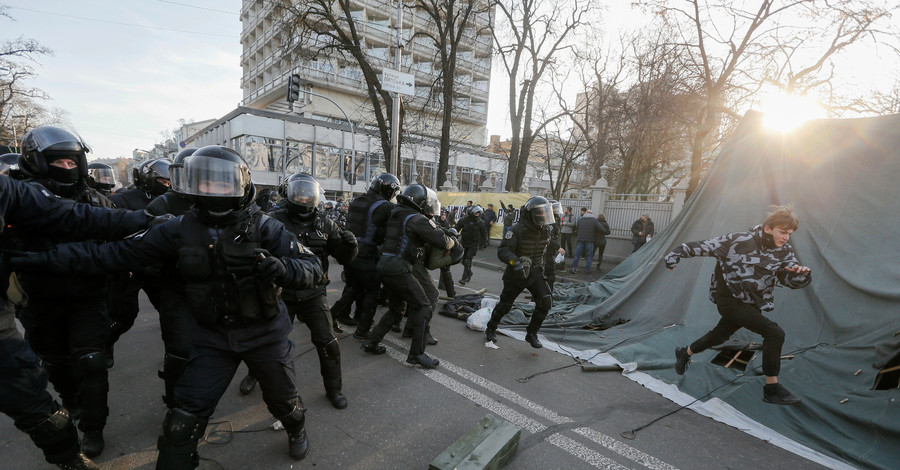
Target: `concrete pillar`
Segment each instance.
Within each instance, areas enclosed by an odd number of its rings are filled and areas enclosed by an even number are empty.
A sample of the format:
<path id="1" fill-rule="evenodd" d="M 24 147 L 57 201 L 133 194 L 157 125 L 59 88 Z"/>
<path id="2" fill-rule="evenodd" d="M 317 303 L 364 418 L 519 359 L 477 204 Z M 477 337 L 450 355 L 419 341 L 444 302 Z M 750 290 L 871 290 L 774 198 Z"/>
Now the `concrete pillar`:
<path id="1" fill-rule="evenodd" d="M 605 212 L 605 206 L 611 192 L 611 190 L 605 178 L 600 177 L 591 188 L 592 193 L 591 204 L 591 209 L 596 216 Z"/>
<path id="2" fill-rule="evenodd" d="M 457 192 L 458 188 L 452 183 L 451 176 L 451 171 L 447 170 L 445 173 L 446 178 L 444 184 L 439 187 L 441 191 L 453 192 Z"/>
<path id="3" fill-rule="evenodd" d="M 670 220 L 673 220 L 683 207 L 686 197 L 686 190 L 688 186 L 688 182 L 687 179 L 683 179 L 673 190 L 673 203 L 672 212 Z"/>

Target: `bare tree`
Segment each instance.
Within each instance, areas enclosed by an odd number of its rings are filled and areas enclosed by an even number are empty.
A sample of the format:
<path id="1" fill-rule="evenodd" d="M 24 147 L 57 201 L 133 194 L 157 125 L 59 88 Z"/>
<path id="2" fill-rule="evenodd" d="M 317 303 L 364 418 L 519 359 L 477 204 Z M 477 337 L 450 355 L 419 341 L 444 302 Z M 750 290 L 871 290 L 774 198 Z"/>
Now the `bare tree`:
<path id="1" fill-rule="evenodd" d="M 40 56 L 53 53 L 50 49 L 40 45 L 36 40 L 20 37 L 15 39 L 4 41 L 0 46 L 0 142 L 14 142 L 37 123 L 46 118 L 51 113 L 39 102 L 48 98 L 40 89 L 27 85 L 27 81 L 36 75 L 34 68 Z M 0 5 L 0 15 L 12 19 L 7 12 L 8 7 Z"/>
<path id="2" fill-rule="evenodd" d="M 499 17 L 495 21 L 492 33 L 499 58 L 508 79 L 508 102 L 512 133 L 506 182 L 506 190 L 519 191 L 523 184 L 532 144 L 549 122 L 562 117 L 562 113 L 550 116 L 543 122 L 535 122 L 535 99 L 538 88 L 555 69 L 560 55 L 572 47 L 572 43 L 580 28 L 585 26 L 586 14 L 599 6 L 594 0 L 557 0 L 540 2 L 536 0 L 491 0 Z"/>
<path id="3" fill-rule="evenodd" d="M 367 54 L 361 28 L 365 27 L 365 21 L 359 21 L 354 17 L 351 0 L 273 0 L 273 11 L 280 20 L 282 29 L 282 52 L 285 57 L 311 59 L 335 56 L 354 63 L 360 68 L 366 88 L 370 106 L 379 134 L 383 155 L 391 155 L 391 138 L 390 134 L 392 111 L 395 104 L 392 94 L 382 88 L 378 68 L 387 64 L 386 60 L 378 62 Z M 395 169 L 390 168 L 390 159 L 385 158 L 386 170 L 399 176 L 399 168 Z M 401 132 L 404 112 L 401 106 L 400 120 Z"/>
<path id="4" fill-rule="evenodd" d="M 431 93 L 422 110 L 423 116 L 427 112 L 426 108 L 435 102 L 441 107 L 441 122 L 437 182 L 438 186 L 444 183 L 445 175 L 449 166 L 450 149 L 453 138 L 452 134 L 455 104 L 458 97 L 456 80 L 458 58 L 461 45 L 490 27 L 489 23 L 479 24 L 476 20 L 479 15 L 487 12 L 487 4 L 482 0 L 416 0 L 415 9 L 424 11 L 430 20 L 429 27 L 416 31 L 414 36 L 426 37 L 432 41 L 436 51 L 435 62 L 441 66 L 431 87 Z"/>
<path id="5" fill-rule="evenodd" d="M 883 8 L 868 0 L 762 0 L 752 9 L 743 9 L 744 3 L 730 0 L 644 0 L 639 3 L 651 8 L 659 19 L 676 32 L 689 58 L 685 63 L 695 75 L 696 89 L 702 99 L 693 118 L 691 142 L 691 161 L 688 195 L 695 190 L 700 180 L 704 158 L 714 146 L 720 129 L 733 127 L 724 120 L 737 121 L 740 103 L 750 101 L 766 81 L 775 79 L 796 85 L 806 82 L 813 83 L 814 72 L 820 71 L 829 57 L 862 38 L 872 38 L 878 24 L 884 20 Z M 822 51 L 811 65 L 794 72 L 783 62 L 779 65 L 775 58 L 795 57 L 793 52 L 800 43 Z M 834 38 L 823 43 L 812 41 L 816 36 Z"/>

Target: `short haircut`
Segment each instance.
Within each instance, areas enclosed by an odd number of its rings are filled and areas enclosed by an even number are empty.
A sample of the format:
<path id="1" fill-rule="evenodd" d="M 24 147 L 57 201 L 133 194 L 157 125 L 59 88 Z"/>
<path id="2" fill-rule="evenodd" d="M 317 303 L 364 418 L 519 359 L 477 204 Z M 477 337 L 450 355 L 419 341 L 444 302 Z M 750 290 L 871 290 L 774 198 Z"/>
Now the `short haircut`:
<path id="1" fill-rule="evenodd" d="M 763 225 L 764 227 L 777 228 L 794 231 L 799 227 L 799 219 L 793 212 L 793 207 L 792 203 L 787 205 L 774 205 L 769 207 L 770 211 Z"/>
<path id="2" fill-rule="evenodd" d="M 581 210 L 581 212 L 587 212 L 588 209 L 586 207 L 582 207 Z"/>

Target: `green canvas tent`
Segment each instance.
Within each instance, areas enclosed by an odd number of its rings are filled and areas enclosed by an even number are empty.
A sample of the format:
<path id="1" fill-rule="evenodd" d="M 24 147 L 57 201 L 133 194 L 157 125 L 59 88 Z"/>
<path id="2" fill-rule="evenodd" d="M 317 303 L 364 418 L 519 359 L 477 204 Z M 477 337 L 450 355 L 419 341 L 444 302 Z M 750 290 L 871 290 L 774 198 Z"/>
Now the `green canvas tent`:
<path id="1" fill-rule="evenodd" d="M 667 229 L 597 282 L 587 285 L 565 286 L 554 295 L 554 306 L 541 332 L 547 346 L 573 351 L 595 363 L 618 362 L 626 375 L 683 406 L 701 397 L 690 408 L 830 467 L 898 468 L 900 457 L 900 309 L 900 116 L 810 122 L 789 134 L 765 130 L 760 114 L 749 113 L 724 147 L 706 179 Z M 768 313 L 786 332 L 780 381 L 804 402 L 796 407 L 780 407 L 762 402 L 761 352 L 752 350 L 762 338 L 742 328 L 726 346 L 734 351 L 706 351 L 697 355 L 683 377 L 674 372 L 674 347 L 688 344 L 712 328 L 720 317 L 707 295 L 715 261 L 711 258 L 685 258 L 673 272 L 667 272 L 662 258 L 678 244 L 749 229 L 763 221 L 769 205 L 792 203 L 801 223 L 790 241 L 802 264 L 812 268 L 812 284 L 801 290 L 777 288 L 775 311 Z M 529 306 L 521 305 L 501 325 L 501 332 L 523 338 Z"/>

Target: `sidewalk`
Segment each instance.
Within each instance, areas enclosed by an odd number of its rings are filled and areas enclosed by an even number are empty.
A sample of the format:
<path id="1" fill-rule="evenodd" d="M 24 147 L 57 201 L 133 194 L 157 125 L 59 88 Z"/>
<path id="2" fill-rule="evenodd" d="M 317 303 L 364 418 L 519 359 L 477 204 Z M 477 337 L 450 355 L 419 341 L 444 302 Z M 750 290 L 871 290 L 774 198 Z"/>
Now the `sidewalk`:
<path id="1" fill-rule="evenodd" d="M 578 282 L 591 283 L 601 278 L 603 274 L 607 273 L 622 261 L 618 259 L 611 259 L 605 256 L 601 271 L 596 269 L 596 260 L 593 261 L 592 269 L 590 274 L 585 274 L 585 259 L 581 258 L 578 269 L 578 274 L 574 274 L 570 272 L 571 264 L 573 259 L 569 257 L 565 258 L 565 271 L 556 270 L 556 278 L 557 282 Z M 500 240 L 491 240 L 490 247 L 478 250 L 473 261 L 473 265 L 489 269 L 494 269 L 502 272 L 505 268 L 497 256 L 497 250 Z"/>

